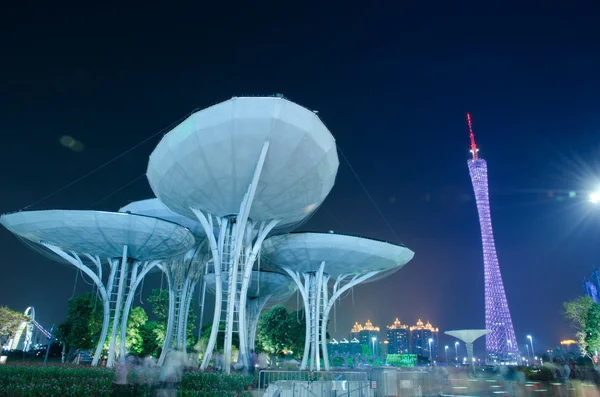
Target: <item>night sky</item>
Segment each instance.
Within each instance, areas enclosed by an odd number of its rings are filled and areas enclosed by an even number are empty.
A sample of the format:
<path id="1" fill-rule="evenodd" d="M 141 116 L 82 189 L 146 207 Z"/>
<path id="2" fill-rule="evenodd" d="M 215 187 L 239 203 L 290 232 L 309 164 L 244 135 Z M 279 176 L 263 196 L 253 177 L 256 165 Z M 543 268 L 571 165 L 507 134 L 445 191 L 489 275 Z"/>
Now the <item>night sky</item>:
<path id="1" fill-rule="evenodd" d="M 100 3 L 93 9 L 28 7 L 3 10 L 0 43 L 1 185 L 0 212 L 16 211 L 36 202 L 30 209 L 112 209 L 152 195 L 144 175 L 149 155 L 159 140 L 161 130 L 195 110 L 237 96 L 282 93 L 291 100 L 319 112 L 342 151 L 336 185 L 320 210 L 302 229 L 353 234 L 407 244 L 417 255 L 406 267 L 387 279 L 355 288 L 354 297 L 343 300 L 329 331 L 336 337 L 346 336 L 354 322 L 369 320 L 383 328 L 397 317 L 404 323 L 429 320 L 441 330 L 484 327 L 483 268 L 479 224 L 467 167 L 469 139 L 464 113 L 471 112 L 481 157 L 488 161 L 491 204 L 498 254 L 517 338 L 522 349 L 530 332 L 537 347 L 551 347 L 574 333 L 561 318 L 562 303 L 583 293 L 582 280 L 599 260 L 600 209 L 586 202 L 584 193 L 600 183 L 599 47 L 597 21 L 592 9 L 497 9 L 451 8 L 402 9 L 348 2 L 338 7 L 308 4 L 300 8 L 284 2 L 243 7 L 229 1 L 220 8 L 196 2 L 196 8 L 177 8 L 173 5 L 110 9 Z M 0 304 L 20 311 L 35 305 L 38 322 L 47 327 L 63 320 L 76 277 L 74 269 L 46 260 L 1 228 L 0 233 Z M 389 228 L 361 186 L 362 182 L 394 232 Z M 144 296 L 161 281 L 156 277 L 145 285 Z M 113 159 L 109 164 L 67 188 L 59 190 Z M 79 278 L 76 293 L 92 290 Z M 72 136 L 79 144 L 64 145 L 61 136 Z M 569 190 L 577 193 L 575 198 L 567 198 Z"/>

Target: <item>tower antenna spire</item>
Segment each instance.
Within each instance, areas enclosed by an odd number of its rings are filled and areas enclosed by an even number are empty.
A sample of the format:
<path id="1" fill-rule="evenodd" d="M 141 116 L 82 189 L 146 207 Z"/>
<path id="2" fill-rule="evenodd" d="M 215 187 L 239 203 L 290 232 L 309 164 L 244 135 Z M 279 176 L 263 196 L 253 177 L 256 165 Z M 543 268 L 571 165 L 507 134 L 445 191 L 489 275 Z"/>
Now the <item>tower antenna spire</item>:
<path id="1" fill-rule="evenodd" d="M 478 149 L 475 142 L 475 139 L 472 127 L 472 125 L 470 113 L 467 113 L 466 116 L 470 134 L 471 148 L 470 150 L 473 156 L 473 159 L 478 159 Z"/>

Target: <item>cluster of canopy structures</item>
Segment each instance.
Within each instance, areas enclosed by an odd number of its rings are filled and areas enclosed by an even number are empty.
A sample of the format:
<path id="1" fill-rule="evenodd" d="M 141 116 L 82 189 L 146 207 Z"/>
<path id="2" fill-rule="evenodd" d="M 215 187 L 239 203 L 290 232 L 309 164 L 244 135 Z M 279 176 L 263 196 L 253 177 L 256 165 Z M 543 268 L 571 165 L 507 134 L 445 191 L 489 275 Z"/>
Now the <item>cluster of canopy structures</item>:
<path id="1" fill-rule="evenodd" d="M 361 282 L 372 281 L 400 269 L 415 255 L 406 247 L 353 236 L 315 233 L 289 233 L 308 219 L 323 202 L 333 187 L 339 164 L 335 139 L 315 113 L 280 97 L 235 97 L 229 100 L 195 113 L 165 135 L 150 156 L 146 175 L 156 198 L 134 202 L 115 212 L 54 210 L 21 212 L 3 215 L 0 221 L 7 229 L 62 261 L 79 269 L 93 280 L 104 305 L 104 317 L 101 335 L 93 359 L 96 366 L 105 342 L 109 337 L 108 367 L 115 363 L 115 353 L 125 358 L 125 336 L 127 319 L 137 289 L 148 272 L 162 271 L 168 280 L 169 312 L 166 340 L 159 363 L 163 362 L 168 349 L 185 349 L 187 315 L 195 286 L 199 283 L 215 295 L 214 317 L 208 345 L 201 364 L 202 370 L 209 365 L 219 332 L 224 332 L 224 368 L 229 371 L 233 334 L 239 335 L 240 360 L 247 367 L 249 351 L 254 345 L 258 317 L 267 304 L 287 299 L 298 289 L 304 302 L 307 335 L 302 367 L 320 368 L 320 357 L 328 370 L 326 335 L 327 319 L 334 302 L 345 291 Z M 120 347 L 115 345 L 120 331 Z"/>

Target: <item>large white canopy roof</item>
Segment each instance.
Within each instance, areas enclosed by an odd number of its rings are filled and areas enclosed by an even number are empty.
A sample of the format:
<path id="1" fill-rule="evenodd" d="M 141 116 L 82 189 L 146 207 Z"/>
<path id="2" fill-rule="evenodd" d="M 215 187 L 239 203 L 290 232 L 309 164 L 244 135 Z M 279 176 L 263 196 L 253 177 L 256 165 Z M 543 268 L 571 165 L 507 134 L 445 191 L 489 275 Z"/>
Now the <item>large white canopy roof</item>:
<path id="1" fill-rule="evenodd" d="M 200 240 L 205 238 L 206 234 L 199 221 L 191 219 L 175 212 L 170 209 L 157 198 L 153 198 L 143 200 L 135 201 L 119 209 L 119 212 L 127 212 L 140 215 L 149 216 L 161 219 L 181 225 L 187 228 Z"/>
<path id="2" fill-rule="evenodd" d="M 190 206 L 220 217 L 237 214 L 249 186 L 264 143 L 269 140 L 269 147 L 250 213 L 250 218 L 256 221 L 282 219 L 278 227 L 300 222 L 321 205 L 333 186 L 339 164 L 334 138 L 315 113 L 285 99 L 276 97 L 236 97 L 193 114 L 164 136 L 149 158 L 147 174 L 150 185 L 156 196 L 172 210 L 194 219 Z"/>
<path id="3" fill-rule="evenodd" d="M 278 301 L 283 301 L 288 299 L 297 289 L 295 282 L 289 277 L 278 273 L 253 271 L 252 274 L 251 282 L 248 289 L 248 298 L 253 299 L 261 296 L 265 296 L 271 294 L 273 295 L 272 299 Z M 215 293 L 216 282 L 214 273 L 206 274 L 204 278 L 211 293 Z M 224 288 L 228 282 L 228 274 L 224 273 L 222 281 Z"/>
<path id="4" fill-rule="evenodd" d="M 194 246 L 195 240 L 191 232 L 178 224 L 151 217 L 122 213 L 94 211 L 60 210 L 45 210 L 43 211 L 25 211 L 2 215 L 0 221 L 7 229 L 20 237 L 35 243 L 48 243 L 66 250 L 112 258 L 122 257 L 123 245 L 128 245 L 128 257 L 140 260 L 167 259 L 184 253 Z"/>
<path id="5" fill-rule="evenodd" d="M 284 235 L 273 236 L 264 241 L 261 251 L 261 268 L 272 271 L 281 271 L 285 267 L 302 273 L 318 271 L 321 261 L 325 262 L 324 272 L 332 276 L 363 273 L 371 271 L 383 271 L 402 267 L 413 258 L 414 253 L 406 247 L 375 240 L 359 237 L 327 233 L 293 233 Z"/>

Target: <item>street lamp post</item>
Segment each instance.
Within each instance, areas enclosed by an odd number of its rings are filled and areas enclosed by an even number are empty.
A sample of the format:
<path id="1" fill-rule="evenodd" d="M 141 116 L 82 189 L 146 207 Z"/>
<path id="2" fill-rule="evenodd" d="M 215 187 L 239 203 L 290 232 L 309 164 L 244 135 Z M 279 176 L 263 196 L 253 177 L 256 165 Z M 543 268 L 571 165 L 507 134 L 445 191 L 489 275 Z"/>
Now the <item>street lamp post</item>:
<path id="1" fill-rule="evenodd" d="M 372 337 L 373 349 L 373 356 L 376 357 L 375 350 L 375 343 L 377 338 L 374 336 Z"/>
<path id="2" fill-rule="evenodd" d="M 444 348 L 445 350 L 445 358 L 446 366 L 448 366 L 448 350 L 449 346 L 447 344 Z"/>
<path id="3" fill-rule="evenodd" d="M 432 349 L 432 345 L 433 339 L 431 338 L 429 338 L 428 343 L 429 343 L 430 359 L 430 363 L 432 366 L 433 362 Z"/>
<path id="4" fill-rule="evenodd" d="M 528 344 L 524 345 L 526 346 L 528 359 L 528 364 L 531 360 L 531 358 L 529 349 L 529 345 Z"/>
<path id="5" fill-rule="evenodd" d="M 527 339 L 528 338 L 531 345 L 531 352 L 532 356 L 535 356 L 534 348 L 533 346 L 532 337 L 531 335 L 527 335 Z M 535 364 L 535 360 L 533 363 Z"/>
<path id="6" fill-rule="evenodd" d="M 455 358 L 456 364 L 458 367 L 458 349 L 459 343 L 457 340 L 455 343 Z"/>

